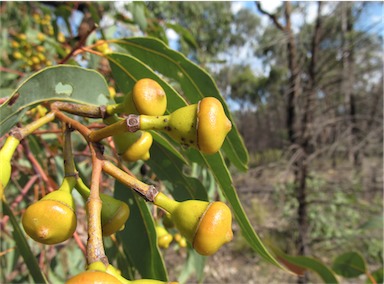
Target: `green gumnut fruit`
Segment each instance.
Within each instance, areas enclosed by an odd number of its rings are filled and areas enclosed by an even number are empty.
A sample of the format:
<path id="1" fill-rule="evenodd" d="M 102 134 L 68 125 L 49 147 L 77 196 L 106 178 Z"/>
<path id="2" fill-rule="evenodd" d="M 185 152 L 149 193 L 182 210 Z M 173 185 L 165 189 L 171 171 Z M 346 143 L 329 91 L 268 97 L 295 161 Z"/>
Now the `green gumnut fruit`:
<path id="1" fill-rule="evenodd" d="M 210 202 L 194 200 L 190 200 L 182 202 L 178 202 L 170 199 L 160 192 L 155 198 L 154 204 L 162 208 L 171 214 L 171 218 L 177 228 L 180 232 L 192 245 L 197 252 L 202 255 L 212 255 L 224 244 L 232 240 L 233 234 L 231 227 L 232 225 L 232 218 L 231 211 L 225 203 L 221 202 Z"/>
<path id="2" fill-rule="evenodd" d="M 134 162 L 140 160 L 147 160 L 151 157 L 149 151 L 153 141 L 153 137 L 149 132 L 145 131 L 139 131 L 132 133 L 128 132 L 115 135 L 113 137 L 114 142 L 119 155 L 123 158 L 122 159 L 128 162 Z"/>
<path id="3" fill-rule="evenodd" d="M 11 175 L 12 168 L 11 167 L 11 160 L 14 153 L 16 149 L 20 142 L 19 140 L 12 136 L 8 136 L 3 146 L 0 151 L 0 184 L 1 182 L 0 189 L 0 200 L 2 197 L 4 188 L 6 187 L 10 179 Z"/>
<path id="4" fill-rule="evenodd" d="M 192 146 L 207 154 L 212 154 L 217 152 L 221 147 L 227 134 L 231 129 L 232 125 L 225 113 L 222 104 L 216 98 L 210 97 L 205 97 L 197 104 L 191 105 L 178 109 L 169 115 L 161 116 L 156 116 L 140 115 L 140 130 L 148 130 L 150 129 L 164 131 L 174 139 L 184 146 Z"/>
<path id="5" fill-rule="evenodd" d="M 101 220 L 102 232 L 104 236 L 110 235 L 118 231 L 123 229 L 126 222 L 129 217 L 130 213 L 130 209 L 126 203 L 116 199 L 114 197 L 101 193 L 100 198 L 102 202 L 101 215 Z M 90 195 L 90 189 L 85 185 L 81 179 L 78 179 L 76 186 L 76 188 L 86 202 L 89 197 Z"/>
<path id="6" fill-rule="evenodd" d="M 24 213 L 22 219 L 22 224 L 27 234 L 36 241 L 41 243 L 50 245 L 60 243 L 70 238 L 76 230 L 77 221 L 76 217 L 74 200 L 71 194 L 71 191 L 75 183 L 75 179 L 71 177 L 72 178 L 65 178 L 59 189 L 46 195 L 40 200 L 29 206 Z"/>
<path id="7" fill-rule="evenodd" d="M 157 241 L 160 248 L 168 248 L 173 239 L 173 237 L 164 227 L 160 226 L 156 226 Z"/>
<path id="8" fill-rule="evenodd" d="M 99 194 L 102 201 L 101 218 L 102 232 L 104 236 L 108 236 L 117 232 L 118 231 L 123 229 L 126 222 L 130 214 L 130 210 L 127 204 L 123 202 L 105 194 Z"/>
<path id="9" fill-rule="evenodd" d="M 117 153 L 122 157 L 122 159 L 128 162 L 134 162 L 140 160 L 147 160 L 151 157 L 149 151 L 152 145 L 153 141 L 152 135 L 149 132 L 140 130 L 133 133 L 129 132 L 120 133 L 112 136 L 116 149 Z M 103 120 L 108 125 L 118 122 L 120 120 L 115 116 L 111 116 Z"/>

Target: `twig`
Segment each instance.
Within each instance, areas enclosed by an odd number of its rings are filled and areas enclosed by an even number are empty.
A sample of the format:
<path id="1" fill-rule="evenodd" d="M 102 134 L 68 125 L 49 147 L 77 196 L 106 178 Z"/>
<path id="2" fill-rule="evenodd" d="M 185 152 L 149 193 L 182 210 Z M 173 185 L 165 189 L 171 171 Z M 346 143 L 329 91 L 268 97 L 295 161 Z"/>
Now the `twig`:
<path id="1" fill-rule="evenodd" d="M 92 175 L 90 193 L 86 206 L 87 210 L 88 222 L 88 231 L 87 254 L 87 260 L 88 264 L 100 261 L 105 264 L 105 266 L 109 265 L 107 256 L 105 254 L 102 237 L 101 218 L 101 214 L 102 202 L 99 195 L 100 193 L 99 187 L 100 183 L 102 168 L 102 158 L 100 157 L 100 153 L 95 146 L 96 145 L 91 143 L 90 148 L 92 156 Z"/>
<path id="2" fill-rule="evenodd" d="M 90 34 L 95 30 L 96 30 L 97 26 L 96 25 L 92 25 L 94 26 L 78 41 L 76 45 L 65 58 L 60 61 L 59 64 L 63 64 L 69 60 L 74 54 L 76 50 L 80 49 L 85 43 Z"/>

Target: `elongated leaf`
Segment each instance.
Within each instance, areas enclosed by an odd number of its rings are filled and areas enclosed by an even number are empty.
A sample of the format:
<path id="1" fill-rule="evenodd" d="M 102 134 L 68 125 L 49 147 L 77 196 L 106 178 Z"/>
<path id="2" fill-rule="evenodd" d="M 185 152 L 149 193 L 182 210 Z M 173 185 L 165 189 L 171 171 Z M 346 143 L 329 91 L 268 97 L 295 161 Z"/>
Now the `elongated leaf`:
<path id="1" fill-rule="evenodd" d="M 360 226 L 359 225 L 359 229 L 368 230 L 379 229 L 383 229 L 384 224 L 384 216 L 380 215 L 381 216 L 375 216 L 368 220 Z"/>
<path id="2" fill-rule="evenodd" d="M 188 283 L 187 281 L 191 275 L 195 274 L 196 277 L 198 281 L 198 283 L 202 283 L 204 275 L 204 269 L 207 258 L 207 257 L 198 254 L 194 249 L 190 248 L 188 248 L 188 254 L 186 262 L 184 264 L 178 280 L 181 283 Z"/>
<path id="3" fill-rule="evenodd" d="M 107 104 L 106 96 L 109 92 L 105 79 L 96 71 L 75 66 L 67 65 L 56 66 L 45 68 L 28 78 L 17 88 L 6 102 L 0 106 L 0 136 L 2 136 L 10 130 L 20 119 L 27 110 L 39 103 L 51 101 L 56 101 L 60 100 L 91 104 Z"/>
<path id="4" fill-rule="evenodd" d="M 148 164 L 161 180 L 169 181 L 171 185 L 168 189 L 177 201 L 183 201 L 189 199 L 208 200 L 207 192 L 202 184 L 198 179 L 186 176 L 183 172 L 183 168 L 186 164 L 176 155 L 171 152 L 155 141 L 151 148 L 151 159 L 147 161 Z"/>
<path id="5" fill-rule="evenodd" d="M 332 270 L 326 266 L 320 261 L 310 257 L 302 256 L 291 256 L 284 253 L 278 250 L 274 250 L 276 254 L 278 259 L 283 263 L 292 271 L 299 275 L 303 274 L 306 269 L 310 270 L 318 274 L 322 279 L 326 283 L 338 283 L 338 281 L 334 274 Z"/>
<path id="6" fill-rule="evenodd" d="M 189 60 L 182 54 L 169 48 L 162 42 L 153 38 L 146 37 L 144 38 L 132 38 L 114 41 L 129 51 L 132 55 L 162 74 L 177 81 L 183 90 L 183 94 L 191 103 L 195 103 L 207 96 L 215 97 L 220 100 L 224 107 L 227 116 L 233 121 L 227 106 L 211 76 L 200 67 Z M 232 129 L 225 140 L 223 145 L 223 149 L 229 159 L 233 162 L 235 166 L 241 170 L 247 170 L 248 154 L 241 137 L 235 125 L 234 124 Z"/>
<path id="7" fill-rule="evenodd" d="M 346 278 L 352 278 L 357 277 L 362 274 L 366 272 L 366 264 L 364 259 L 359 253 L 355 252 L 347 252 L 337 257 L 334 262 L 332 266 L 333 270 L 338 274 Z"/>
<path id="8" fill-rule="evenodd" d="M 48 283 L 48 282 L 45 276 L 42 272 L 39 266 L 36 258 L 33 254 L 18 223 L 11 210 L 6 202 L 2 201 L 3 210 L 4 214 L 9 216 L 11 223 L 13 227 L 13 231 L 12 233 L 18 249 L 24 260 L 34 281 L 37 283 Z"/>
<path id="9" fill-rule="evenodd" d="M 122 200 L 128 204 L 130 208 L 130 216 L 127 222 L 126 222 L 124 230 L 118 233 L 118 237 L 123 246 L 124 251 L 131 263 L 133 263 L 143 278 L 156 279 L 164 281 L 167 281 L 167 274 L 161 254 L 157 245 L 157 240 L 155 226 L 151 213 L 143 198 L 139 196 L 130 189 L 116 181 L 115 190 L 115 197 Z"/>

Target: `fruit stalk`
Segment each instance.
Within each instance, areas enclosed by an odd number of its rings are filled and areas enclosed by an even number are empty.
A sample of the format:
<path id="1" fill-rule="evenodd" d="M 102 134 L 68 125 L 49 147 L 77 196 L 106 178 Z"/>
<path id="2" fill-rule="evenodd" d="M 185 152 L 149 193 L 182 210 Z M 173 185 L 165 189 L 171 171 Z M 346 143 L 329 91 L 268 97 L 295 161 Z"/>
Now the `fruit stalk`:
<path id="1" fill-rule="evenodd" d="M 93 142 L 97 142 L 107 137 L 123 133 L 128 131 L 126 123 L 126 120 L 121 120 L 117 122 L 98 130 L 91 131 L 88 136 L 89 141 Z"/>
<path id="2" fill-rule="evenodd" d="M 11 135 L 13 136 L 20 141 L 33 132 L 44 125 L 54 120 L 55 118 L 55 113 L 53 112 L 49 112 L 49 113 L 42 117 L 25 126 L 21 128 L 15 128 L 11 130 Z"/>
<path id="3" fill-rule="evenodd" d="M 102 168 L 102 160 L 99 156 L 99 154 L 95 148 L 94 144 L 90 143 L 90 148 L 92 156 L 92 166 L 93 164 L 92 173 L 90 193 L 86 206 L 88 219 L 88 231 L 87 254 L 87 263 L 90 264 L 99 261 L 103 262 L 107 267 L 108 263 L 109 265 L 107 255 L 106 257 L 102 239 L 101 215 L 102 203 L 100 197 L 100 192 L 99 188 Z"/>
<path id="4" fill-rule="evenodd" d="M 65 177 L 73 177 L 77 178 L 78 174 L 75 167 L 72 149 L 71 138 L 71 131 L 72 131 L 67 124 L 63 124 L 64 133 L 63 146 L 64 166 Z"/>
<path id="5" fill-rule="evenodd" d="M 153 202 L 155 197 L 156 196 L 158 192 L 156 188 L 154 186 L 145 184 L 139 180 L 125 172 L 110 162 L 106 160 L 104 160 L 102 166 L 103 170 L 108 174 L 112 176 L 116 179 L 118 180 L 125 185 L 131 188 L 141 195 L 147 200 Z"/>
<path id="6" fill-rule="evenodd" d="M 65 112 L 85 117 L 92 118 L 104 118 L 106 110 L 105 111 L 105 106 L 98 106 L 81 104 L 77 104 L 65 102 L 55 102 L 50 106 Z"/>

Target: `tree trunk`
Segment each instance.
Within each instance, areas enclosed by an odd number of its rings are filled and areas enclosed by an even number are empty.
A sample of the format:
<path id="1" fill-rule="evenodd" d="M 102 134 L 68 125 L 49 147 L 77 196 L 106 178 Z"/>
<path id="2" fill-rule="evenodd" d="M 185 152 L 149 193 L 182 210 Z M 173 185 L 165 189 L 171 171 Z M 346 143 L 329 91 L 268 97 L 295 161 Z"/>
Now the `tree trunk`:
<path id="1" fill-rule="evenodd" d="M 348 153 L 349 161 L 355 166 L 360 165 L 359 152 L 353 148 L 356 143 L 357 137 L 355 96 L 353 92 L 354 78 L 354 62 L 353 45 L 350 39 L 353 29 L 353 22 L 352 7 L 350 2 L 345 2 L 341 4 L 341 18 L 342 40 L 342 84 L 341 84 L 344 95 L 346 122 L 348 130 L 348 137 L 347 135 L 348 143 Z"/>

